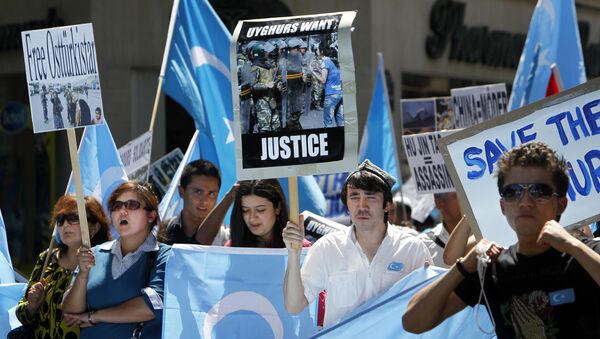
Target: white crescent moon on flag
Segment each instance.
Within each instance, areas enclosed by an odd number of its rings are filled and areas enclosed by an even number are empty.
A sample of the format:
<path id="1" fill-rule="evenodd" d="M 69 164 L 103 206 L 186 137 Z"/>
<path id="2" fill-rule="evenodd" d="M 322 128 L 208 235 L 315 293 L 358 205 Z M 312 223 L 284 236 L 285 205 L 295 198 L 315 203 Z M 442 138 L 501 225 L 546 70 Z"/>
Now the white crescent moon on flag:
<path id="1" fill-rule="evenodd" d="M 283 325 L 273 304 L 264 296 L 254 292 L 246 291 L 240 291 L 228 295 L 216 303 L 207 313 L 204 319 L 203 332 L 203 338 L 207 339 L 212 338 L 212 331 L 216 324 L 229 314 L 239 311 L 250 311 L 256 313 L 264 318 L 271 328 L 275 339 L 283 339 Z"/>
<path id="2" fill-rule="evenodd" d="M 228 67 L 218 58 L 207 50 L 199 46 L 195 46 L 190 49 L 191 58 L 194 69 L 205 64 L 209 65 L 215 68 L 219 71 L 230 81 L 230 71 Z"/>

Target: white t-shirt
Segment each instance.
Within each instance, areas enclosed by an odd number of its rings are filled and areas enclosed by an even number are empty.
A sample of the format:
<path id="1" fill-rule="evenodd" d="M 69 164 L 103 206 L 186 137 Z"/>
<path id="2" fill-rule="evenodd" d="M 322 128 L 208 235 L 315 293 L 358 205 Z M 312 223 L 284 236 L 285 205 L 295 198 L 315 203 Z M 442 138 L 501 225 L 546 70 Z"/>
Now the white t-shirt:
<path id="1" fill-rule="evenodd" d="M 438 245 L 435 241 L 431 239 L 427 233 L 420 233 L 419 237 L 425 244 L 428 248 L 431 256 L 433 260 L 433 265 L 440 267 L 449 268 L 450 266 L 445 264 L 443 258 L 444 248 Z M 445 228 L 442 223 L 441 223 L 429 231 L 441 241 L 445 244 L 449 241 L 449 234 Z"/>
<path id="2" fill-rule="evenodd" d="M 328 234 L 318 240 L 309 249 L 301 269 L 301 275 L 304 288 L 304 294 L 310 304 L 322 290 L 326 290 L 324 326 L 332 325 L 344 316 L 373 297 L 381 293 L 412 271 L 423 266 L 425 262 L 431 263 L 431 258 L 429 252 L 423 243 L 417 237 L 410 235 L 394 226 L 388 225 L 386 235 L 371 263 L 356 241 L 353 225 L 346 230 L 338 231 Z"/>

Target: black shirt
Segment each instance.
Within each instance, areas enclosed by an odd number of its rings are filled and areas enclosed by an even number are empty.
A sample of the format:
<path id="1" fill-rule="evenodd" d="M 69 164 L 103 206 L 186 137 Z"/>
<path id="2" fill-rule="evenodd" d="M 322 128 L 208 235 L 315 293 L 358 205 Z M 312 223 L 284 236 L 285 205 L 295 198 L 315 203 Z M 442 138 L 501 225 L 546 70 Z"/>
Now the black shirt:
<path id="1" fill-rule="evenodd" d="M 495 324 L 498 338 L 600 338 L 600 287 L 575 259 L 567 254 L 563 254 L 551 248 L 542 254 L 534 256 L 527 256 L 517 253 L 517 246 L 513 245 L 501 253 L 495 265 L 488 266 L 484 283 L 484 290 L 488 299 Z M 477 273 L 473 273 L 463 280 L 454 292 L 467 304 L 473 306 L 478 303 L 481 289 Z M 600 241 L 589 239 L 580 239 L 595 251 L 600 253 Z M 481 304 L 485 303 L 482 297 Z"/>

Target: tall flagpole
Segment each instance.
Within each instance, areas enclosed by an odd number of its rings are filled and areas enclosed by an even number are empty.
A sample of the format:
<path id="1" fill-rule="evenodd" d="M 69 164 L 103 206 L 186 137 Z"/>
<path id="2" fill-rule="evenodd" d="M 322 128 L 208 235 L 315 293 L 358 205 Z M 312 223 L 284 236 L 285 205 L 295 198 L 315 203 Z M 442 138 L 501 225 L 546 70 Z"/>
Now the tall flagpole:
<path id="1" fill-rule="evenodd" d="M 155 97 L 149 130 L 152 131 L 155 123 L 156 114 L 158 109 L 158 105 L 160 100 L 160 96 L 162 91 L 162 85 L 164 80 L 164 76 L 171 43 L 172 39 L 173 31 L 176 20 L 179 4 L 179 0 L 174 0 L 174 1 L 171 13 L 170 20 L 164 52 L 160 71 L 158 79 L 158 84 Z"/>

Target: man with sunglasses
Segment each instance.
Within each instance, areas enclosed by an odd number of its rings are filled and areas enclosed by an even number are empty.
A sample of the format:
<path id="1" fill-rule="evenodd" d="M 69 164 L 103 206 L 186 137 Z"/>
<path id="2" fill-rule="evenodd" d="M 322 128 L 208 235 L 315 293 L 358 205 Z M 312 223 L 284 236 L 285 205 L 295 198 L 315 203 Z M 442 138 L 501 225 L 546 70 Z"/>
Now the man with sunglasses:
<path id="1" fill-rule="evenodd" d="M 487 300 L 497 336 L 503 338 L 600 338 L 600 242 L 589 238 L 574 238 L 557 222 L 567 206 L 566 194 L 569 182 L 566 162 L 541 141 L 519 145 L 503 155 L 498 164 L 498 187 L 500 194 L 500 207 L 508 222 L 517 235 L 518 242 L 506 249 L 483 240 L 463 258 L 458 259 L 445 275 L 419 292 L 412 298 L 403 317 L 404 328 L 410 332 L 421 333 L 436 326 L 468 305 L 485 304 Z M 486 249 L 491 261 L 481 282 L 477 272 L 477 255 Z"/>

